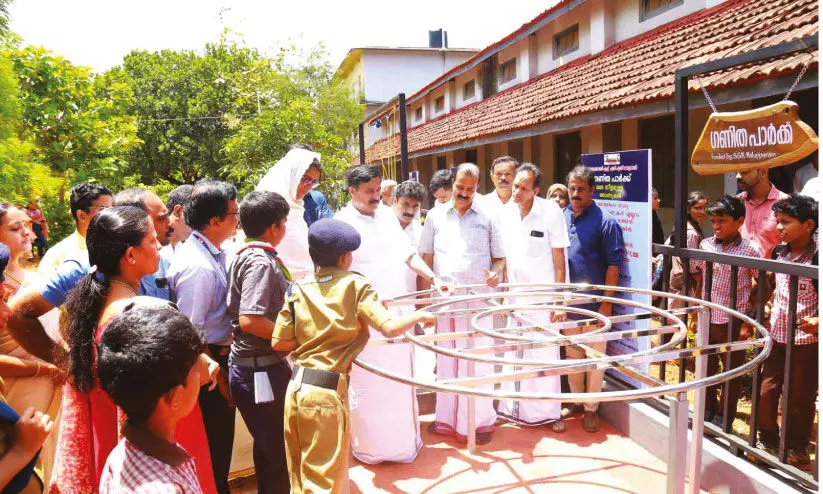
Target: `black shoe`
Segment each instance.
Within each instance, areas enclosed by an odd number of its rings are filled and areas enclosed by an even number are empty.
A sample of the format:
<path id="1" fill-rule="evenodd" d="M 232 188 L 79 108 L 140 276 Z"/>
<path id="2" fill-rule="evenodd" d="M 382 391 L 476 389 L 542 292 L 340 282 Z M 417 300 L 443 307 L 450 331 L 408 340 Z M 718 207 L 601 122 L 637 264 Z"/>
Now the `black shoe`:
<path id="1" fill-rule="evenodd" d="M 550 423 L 549 426 L 550 430 L 551 430 L 556 433 L 562 433 L 566 432 L 567 428 L 563 419 L 560 419 Z"/>
<path id="2" fill-rule="evenodd" d="M 483 445 L 487 444 L 491 441 L 492 437 L 492 432 L 491 431 L 487 432 L 475 433 L 475 443 L 478 445 Z"/>

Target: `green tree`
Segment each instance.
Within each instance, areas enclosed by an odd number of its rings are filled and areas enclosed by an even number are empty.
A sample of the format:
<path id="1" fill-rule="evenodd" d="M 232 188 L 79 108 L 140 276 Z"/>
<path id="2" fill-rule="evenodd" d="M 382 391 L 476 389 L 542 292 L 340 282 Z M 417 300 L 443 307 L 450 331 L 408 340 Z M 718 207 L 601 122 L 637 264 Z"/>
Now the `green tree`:
<path id="1" fill-rule="evenodd" d="M 118 82 L 110 84 L 107 78 L 94 79 L 87 68 L 75 66 L 61 57 L 53 55 L 44 48 L 28 46 L 21 48 L 12 43 L 4 52 L 12 61 L 20 90 L 23 123 L 20 134 L 22 139 L 34 141 L 37 160 L 48 166 L 52 172 L 64 180 L 59 196 L 62 201 L 68 186 L 91 179 L 115 185 L 121 179 L 121 172 L 129 149 L 139 142 L 136 136 L 135 118 L 127 114 L 131 93 L 129 87 Z"/>
<path id="2" fill-rule="evenodd" d="M 189 183 L 206 176 L 224 177 L 225 158 L 223 152 L 224 141 L 233 134 L 237 116 L 256 112 L 256 102 L 245 97 L 238 90 L 238 86 L 244 77 L 260 66 L 265 66 L 264 60 L 257 51 L 231 41 L 224 36 L 219 42 L 207 44 L 203 52 L 165 50 L 158 52 L 134 51 L 125 57 L 122 66 L 111 69 L 108 75 L 119 80 L 128 80 L 134 94 L 131 113 L 138 118 L 138 135 L 143 143 L 131 151 L 132 171 L 142 183 L 153 183 L 160 179 L 167 180 L 174 184 Z"/>
<path id="3" fill-rule="evenodd" d="M 332 79 L 333 73 L 322 47 L 305 54 L 285 49 L 271 62 L 277 74 L 249 80 L 242 92 L 260 97 L 261 103 L 259 115 L 240 120 L 237 131 L 226 143 L 224 150 L 227 158 L 227 176 L 244 191 L 251 190 L 272 164 L 279 159 L 296 143 L 308 144 L 321 154 L 324 167 L 322 189 L 332 207 L 339 207 L 344 199 L 343 173 L 353 157 L 349 150 L 358 123 L 363 115 L 363 108 L 352 100 L 347 89 Z M 290 64 L 286 60 L 299 60 Z"/>

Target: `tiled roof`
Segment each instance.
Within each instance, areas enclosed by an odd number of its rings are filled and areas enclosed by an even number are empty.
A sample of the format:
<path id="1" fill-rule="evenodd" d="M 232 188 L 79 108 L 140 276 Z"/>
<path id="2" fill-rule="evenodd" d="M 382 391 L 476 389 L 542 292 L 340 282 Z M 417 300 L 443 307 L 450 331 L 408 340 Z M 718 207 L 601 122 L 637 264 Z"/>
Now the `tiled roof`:
<path id="1" fill-rule="evenodd" d="M 410 129 L 408 135 L 409 152 L 414 153 L 542 124 L 551 121 L 600 111 L 672 98 L 674 94 L 674 73 L 676 69 L 742 53 L 815 34 L 818 30 L 818 0 L 732 0 L 716 7 L 701 11 L 615 45 L 600 53 L 585 56 L 500 93 Z M 702 83 L 710 89 L 739 85 L 798 71 L 809 61 L 816 67 L 817 49 L 810 51 L 702 76 Z M 366 163 L 399 153 L 399 136 L 394 134 L 389 140 L 383 139 L 366 149 Z M 700 91 L 698 80 L 692 78 L 689 91 Z"/>

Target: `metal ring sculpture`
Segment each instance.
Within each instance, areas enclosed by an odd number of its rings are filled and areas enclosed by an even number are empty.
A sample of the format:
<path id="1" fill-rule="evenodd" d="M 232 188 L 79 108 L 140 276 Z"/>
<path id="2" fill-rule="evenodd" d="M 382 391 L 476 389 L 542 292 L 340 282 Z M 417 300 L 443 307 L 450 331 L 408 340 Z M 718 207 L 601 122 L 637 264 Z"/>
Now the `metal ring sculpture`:
<path id="1" fill-rule="evenodd" d="M 393 340 L 373 340 L 374 345 L 409 342 L 421 348 L 438 354 L 474 362 L 529 368 L 525 370 L 452 379 L 445 382 L 416 380 L 412 377 L 398 375 L 358 359 L 356 363 L 363 368 L 388 379 L 433 391 L 496 399 L 583 402 L 600 402 L 638 399 L 695 390 L 727 381 L 754 370 L 768 355 L 773 342 L 765 328 L 752 318 L 727 307 L 687 296 L 641 289 L 582 284 L 501 284 L 502 291 L 474 293 L 486 289 L 483 285 L 461 286 L 445 297 L 435 290 L 415 292 L 390 300 L 389 305 L 421 305 L 440 318 L 471 318 L 469 331 L 418 336 L 409 330 L 404 337 Z M 642 388 L 592 393 L 530 393 L 479 388 L 478 386 L 507 381 L 516 381 L 538 377 L 610 369 L 626 374 L 644 384 Z M 629 367 L 634 365 L 742 351 L 752 348 L 761 348 L 754 358 L 740 366 L 712 376 L 699 376 L 688 382 L 670 384 Z M 704 334 L 708 334 L 708 315 L 710 310 L 718 310 L 755 328 L 758 337 L 750 340 L 715 344 L 699 344 L 695 347 L 679 348 L 688 333 L 683 320 L 685 314 L 696 313 L 705 323 Z M 586 344 L 665 334 L 673 335 L 669 341 L 648 349 L 620 355 L 604 355 Z M 563 360 L 529 360 L 505 355 L 520 349 L 541 346 L 574 346 L 586 352 L 588 358 Z M 681 301 L 685 308 L 668 311 L 627 298 L 611 297 L 586 292 L 608 290 L 621 294 L 636 294 Z M 521 313 L 558 310 L 578 314 L 586 319 L 546 324 L 535 323 Z M 470 340 L 483 336 L 497 340 L 493 346 L 452 349 L 438 346 L 436 342 L 460 339 Z M 607 317 L 577 305 L 603 302 L 634 309 L 633 313 Z M 491 329 L 482 321 L 496 315 L 506 315 L 527 325 Z M 661 320 L 661 325 L 647 324 L 647 328 L 613 331 L 614 324 L 642 320 Z M 574 335 L 560 335 L 558 331 L 592 322 L 600 326 L 593 331 Z M 519 302 L 514 306 L 497 301 L 513 297 Z M 523 303 L 523 299 L 535 299 L 534 303 Z M 474 307 L 464 308 L 467 303 L 473 303 Z"/>

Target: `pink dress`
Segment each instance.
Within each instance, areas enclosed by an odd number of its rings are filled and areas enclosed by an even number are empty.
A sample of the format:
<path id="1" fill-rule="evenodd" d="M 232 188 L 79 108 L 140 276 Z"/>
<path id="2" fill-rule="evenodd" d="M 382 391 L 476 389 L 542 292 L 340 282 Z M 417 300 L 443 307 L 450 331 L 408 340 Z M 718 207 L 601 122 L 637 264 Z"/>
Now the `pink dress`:
<path id="1" fill-rule="evenodd" d="M 119 430 L 126 417 L 114 404 L 106 393 L 97 385 L 88 393 L 81 393 L 67 383 L 64 388 L 61 424 L 54 467 L 49 493 L 84 493 L 97 492 L 101 475 L 109 454 L 119 442 Z M 204 493 L 216 493 L 208 444 L 200 408 L 197 404 L 192 412 L 177 424 L 175 439 L 194 459 L 201 488 Z M 96 339 L 100 338 L 108 323 L 98 328 Z"/>

